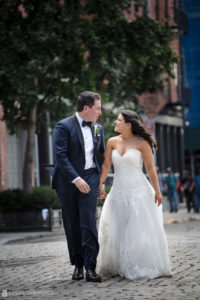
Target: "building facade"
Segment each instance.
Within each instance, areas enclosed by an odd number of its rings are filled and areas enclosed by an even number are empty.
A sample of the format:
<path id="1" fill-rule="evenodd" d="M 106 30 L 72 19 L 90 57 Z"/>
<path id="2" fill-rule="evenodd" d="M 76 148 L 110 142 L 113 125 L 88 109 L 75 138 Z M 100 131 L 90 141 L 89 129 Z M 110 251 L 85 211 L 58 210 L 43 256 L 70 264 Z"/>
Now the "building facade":
<path id="1" fill-rule="evenodd" d="M 193 176 L 194 176 L 197 170 L 200 169 L 200 1 L 196 0 L 189 0 L 191 1 L 181 0 L 180 5 L 181 9 L 187 13 L 188 17 L 188 33 L 182 37 L 182 45 L 183 67 L 183 86 L 185 91 L 187 92 L 184 103 L 185 116 L 184 121 L 185 125 L 184 130 L 185 166 L 186 169 L 190 170 Z"/>
<path id="2" fill-rule="evenodd" d="M 174 78 L 171 78 L 169 82 L 165 84 L 163 92 L 158 91 L 153 93 L 145 93 L 138 98 L 138 104 L 146 110 L 143 118 L 145 125 L 156 137 L 158 144 L 158 150 L 155 157 L 157 165 L 162 172 L 166 172 L 167 167 L 171 167 L 174 172 L 181 176 L 182 176 L 184 167 L 184 151 L 183 110 L 182 73 L 182 66 L 181 61 L 174 65 Z M 177 32 L 182 32 L 184 35 L 187 31 L 187 14 L 180 10 L 180 4 L 178 0 L 148 0 L 146 7 L 137 9 L 133 4 L 131 15 L 133 19 L 136 14 L 142 15 L 143 14 L 147 14 L 152 18 L 160 22 L 164 25 L 172 28 Z M 179 56 L 181 56 L 181 38 L 176 38 L 171 42 L 171 46 L 174 52 Z"/>
<path id="3" fill-rule="evenodd" d="M 24 157 L 26 146 L 26 132 L 22 129 L 17 129 L 14 135 L 9 134 L 9 132 L 4 121 L 0 121 L 0 191 L 10 188 L 23 188 L 23 173 Z M 43 163 L 48 162 L 52 162 L 52 156 L 50 150 L 46 151 L 45 158 L 43 153 L 46 148 L 52 149 L 48 142 L 51 142 L 51 138 L 46 138 L 41 130 L 41 135 L 35 134 L 34 162 L 32 172 L 32 186 L 39 186 L 41 183 L 40 176 L 42 176 L 42 184 L 50 184 L 50 178 L 47 172 L 47 177 L 43 167 Z M 0 120 L 3 116 L 3 109 L 0 104 Z M 48 128 L 45 129 L 48 131 Z"/>

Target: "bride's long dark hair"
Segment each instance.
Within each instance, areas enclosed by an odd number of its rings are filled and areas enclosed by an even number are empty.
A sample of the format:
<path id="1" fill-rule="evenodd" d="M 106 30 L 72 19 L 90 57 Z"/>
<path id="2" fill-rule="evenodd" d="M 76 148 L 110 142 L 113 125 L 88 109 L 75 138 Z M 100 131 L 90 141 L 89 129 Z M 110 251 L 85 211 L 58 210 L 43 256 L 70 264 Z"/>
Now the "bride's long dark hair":
<path id="1" fill-rule="evenodd" d="M 151 147 L 153 153 L 157 148 L 157 144 L 156 141 L 144 126 L 141 121 L 138 115 L 135 111 L 127 110 L 123 110 L 121 113 L 122 117 L 123 116 L 125 123 L 131 123 L 132 131 L 134 135 L 141 137 L 147 141 Z"/>

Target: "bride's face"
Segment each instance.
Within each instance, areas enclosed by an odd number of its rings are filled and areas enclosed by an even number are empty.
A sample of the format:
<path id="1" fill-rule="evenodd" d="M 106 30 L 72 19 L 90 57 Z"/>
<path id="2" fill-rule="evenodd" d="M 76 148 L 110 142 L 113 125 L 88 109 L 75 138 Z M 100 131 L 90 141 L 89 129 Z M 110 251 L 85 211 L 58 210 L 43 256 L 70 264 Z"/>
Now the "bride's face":
<path id="1" fill-rule="evenodd" d="M 123 131 L 126 126 L 126 124 L 122 115 L 120 113 L 117 119 L 114 123 L 115 124 L 114 131 L 117 132 L 121 133 L 121 131 Z"/>

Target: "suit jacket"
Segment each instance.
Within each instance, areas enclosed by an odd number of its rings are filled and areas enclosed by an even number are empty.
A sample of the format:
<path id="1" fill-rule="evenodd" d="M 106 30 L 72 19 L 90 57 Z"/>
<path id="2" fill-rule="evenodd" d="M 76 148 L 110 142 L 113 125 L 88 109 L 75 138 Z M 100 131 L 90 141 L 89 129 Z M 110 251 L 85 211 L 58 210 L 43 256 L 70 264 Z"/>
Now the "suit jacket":
<path id="1" fill-rule="evenodd" d="M 74 115 L 58 122 L 55 126 L 53 134 L 54 161 L 55 168 L 52 180 L 52 187 L 60 192 L 64 192 L 69 189 L 72 185 L 72 181 L 78 176 L 82 177 L 84 171 L 85 161 L 85 156 L 84 141 L 82 131 L 79 124 L 78 120 L 75 115 Z M 99 123 L 93 122 L 92 128 L 92 133 L 94 144 L 94 160 L 98 171 L 100 172 L 101 163 L 103 162 L 103 154 L 105 149 L 103 128 Z"/>

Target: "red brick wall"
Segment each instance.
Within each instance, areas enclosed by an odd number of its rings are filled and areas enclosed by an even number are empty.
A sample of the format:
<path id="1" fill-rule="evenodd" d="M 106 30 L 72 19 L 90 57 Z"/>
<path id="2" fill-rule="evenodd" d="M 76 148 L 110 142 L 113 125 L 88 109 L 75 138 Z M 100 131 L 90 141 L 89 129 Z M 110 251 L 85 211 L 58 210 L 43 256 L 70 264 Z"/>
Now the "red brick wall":
<path id="1" fill-rule="evenodd" d="M 176 102 L 181 100 L 181 72 L 180 63 L 178 63 L 177 70 L 178 79 L 170 79 L 170 91 L 168 95 L 169 100 L 171 100 L 171 102 Z M 160 0 L 156 1 L 157 0 L 151 0 L 150 15 L 151 18 L 156 19 L 156 3 L 158 3 L 158 13 L 159 21 L 164 24 L 164 19 L 166 18 L 165 13 L 165 2 L 164 0 Z M 168 22 L 169 26 L 172 27 L 174 26 L 174 0 L 168 0 L 167 8 Z M 175 39 L 170 43 L 171 47 L 175 53 L 179 56 L 180 54 L 180 41 L 179 39 Z M 178 1 L 176 0 L 176 8 L 178 4 Z"/>

